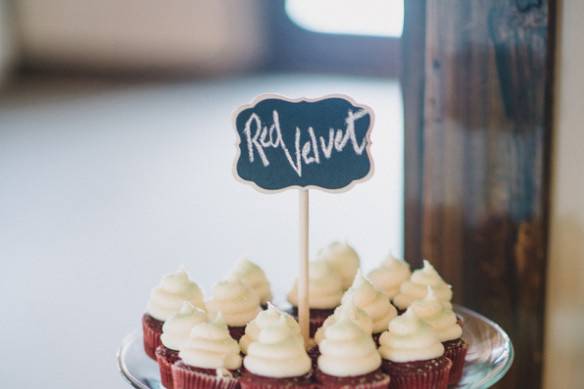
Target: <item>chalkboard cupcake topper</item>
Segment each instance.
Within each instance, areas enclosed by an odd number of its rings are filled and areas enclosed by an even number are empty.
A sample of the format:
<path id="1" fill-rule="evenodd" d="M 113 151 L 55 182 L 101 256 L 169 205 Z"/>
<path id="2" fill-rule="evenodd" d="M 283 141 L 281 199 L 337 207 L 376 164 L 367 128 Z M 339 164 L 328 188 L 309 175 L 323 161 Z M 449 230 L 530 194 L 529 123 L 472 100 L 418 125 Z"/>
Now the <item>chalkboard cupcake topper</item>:
<path id="1" fill-rule="evenodd" d="M 262 192 L 270 193 L 292 188 L 299 189 L 300 220 L 300 270 L 298 286 L 298 309 L 300 325 L 304 336 L 308 341 L 308 240 L 309 215 L 308 208 L 308 189 L 319 189 L 331 192 L 341 192 L 349 189 L 357 183 L 367 180 L 373 173 L 373 162 L 370 151 L 370 134 L 374 121 L 373 110 L 365 105 L 356 103 L 352 98 L 342 95 L 329 95 L 314 99 L 302 98 L 294 99 L 272 94 L 266 94 L 257 97 L 252 104 L 242 106 L 234 113 L 234 125 L 237 136 L 237 152 L 233 170 L 236 178 Z"/>

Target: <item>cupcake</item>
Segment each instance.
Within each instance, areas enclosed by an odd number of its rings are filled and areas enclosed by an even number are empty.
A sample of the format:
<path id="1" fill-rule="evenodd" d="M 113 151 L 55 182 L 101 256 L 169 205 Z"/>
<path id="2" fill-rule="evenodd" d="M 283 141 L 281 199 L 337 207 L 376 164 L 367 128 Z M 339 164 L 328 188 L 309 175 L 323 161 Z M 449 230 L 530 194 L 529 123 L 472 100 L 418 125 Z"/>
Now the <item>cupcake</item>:
<path id="1" fill-rule="evenodd" d="M 156 358 L 160 369 L 161 381 L 164 387 L 168 389 L 173 389 L 172 372 L 171 367 L 179 358 L 178 354 L 181 346 L 188 340 L 192 327 L 207 320 L 207 316 L 206 312 L 188 302 L 184 302 L 179 312 L 164 322 L 162 329 L 161 344 L 156 350 Z"/>
<path id="2" fill-rule="evenodd" d="M 172 365 L 172 375 L 175 389 L 198 389 L 202 388 L 223 389 L 239 389 L 239 370 L 242 360 L 238 343 L 231 337 L 227 327 L 220 314 L 212 320 L 196 324 L 191 330 L 188 340 L 180 346 L 179 354 L 180 360 Z"/>
<path id="3" fill-rule="evenodd" d="M 316 388 L 311 376 L 311 361 L 305 349 L 303 341 L 290 326 L 288 320 L 284 317 L 280 317 L 277 321 L 261 329 L 256 340 L 251 342 L 248 347 L 247 354 L 243 360 L 244 368 L 240 381 L 242 389 L 277 389 Z"/>
<path id="4" fill-rule="evenodd" d="M 237 279 L 231 277 L 218 283 L 213 287 L 212 296 L 206 303 L 207 310 L 211 316 L 221 313 L 229 329 L 231 336 L 238 341 L 244 334 L 247 323 L 254 319 L 261 310 L 259 296 L 252 290 Z"/>
<path id="5" fill-rule="evenodd" d="M 420 320 L 412 309 L 408 309 L 405 313 L 392 320 L 388 326 L 389 330 L 381 334 L 379 351 L 383 359 L 382 364 L 383 371 L 389 374 L 391 380 L 390 389 L 447 389 L 449 380 L 449 374 L 452 363 L 444 354 L 444 347 L 433 329 L 427 324 Z"/>
<path id="6" fill-rule="evenodd" d="M 380 265 L 369 272 L 367 277 L 373 285 L 390 299 L 394 298 L 399 293 L 401 284 L 410 278 L 411 273 L 409 264 L 402 260 L 400 260 L 391 255 L 389 255 Z"/>
<path id="7" fill-rule="evenodd" d="M 382 332 L 386 330 L 389 322 L 398 315 L 394 306 L 392 306 L 388 299 L 382 292 L 378 290 L 364 277 L 359 273 L 355 278 L 354 282 L 350 289 L 346 292 L 342 299 L 343 303 L 350 301 L 366 313 L 372 319 L 372 330 L 374 339 L 377 342 Z"/>
<path id="8" fill-rule="evenodd" d="M 352 284 L 355 276 L 360 266 L 360 259 L 356 251 L 347 243 L 333 242 L 325 248 L 320 250 L 318 254 L 319 259 L 323 259 L 336 271 L 341 275 L 343 289 L 348 289 Z"/>
<path id="9" fill-rule="evenodd" d="M 319 345 L 321 354 L 318 359 L 318 366 L 315 377 L 321 388 L 330 389 L 350 388 L 367 389 L 387 389 L 390 381 L 389 376 L 381 371 L 381 357 L 377 350 L 376 345 L 370 334 L 365 331 L 345 313 L 340 313 L 337 321 L 329 326 L 324 331 L 324 336 Z"/>
<path id="10" fill-rule="evenodd" d="M 313 337 L 316 331 L 323 323 L 327 317 L 333 314 L 335 308 L 340 305 L 343 292 L 342 280 L 341 276 L 328 265 L 328 263 L 322 260 L 317 260 L 309 263 L 309 296 L 308 296 L 310 312 L 310 337 Z M 293 288 L 288 295 L 288 300 L 294 307 L 293 313 L 297 316 L 298 298 L 298 281 L 296 281 Z"/>
<path id="11" fill-rule="evenodd" d="M 290 328 L 295 337 L 299 337 L 302 342 L 303 340 L 299 325 L 293 317 L 287 313 L 282 311 L 270 303 L 268 303 L 267 309 L 262 311 L 251 321 L 246 326 L 245 333 L 241 338 L 239 342 L 242 353 L 246 354 L 249 344 L 257 340 L 261 330 L 275 323 L 283 318 Z"/>
<path id="12" fill-rule="evenodd" d="M 434 292 L 439 300 L 445 302 L 450 302 L 452 298 L 452 293 L 451 286 L 444 281 L 429 261 L 424 260 L 423 268 L 414 271 L 409 279 L 403 283 L 400 288 L 400 292 L 394 297 L 393 302 L 396 307 L 402 312 L 406 310 L 413 301 L 421 299 L 426 295 L 426 287 L 431 286 L 434 290 Z"/>
<path id="13" fill-rule="evenodd" d="M 189 302 L 195 306 L 204 309 L 204 304 L 202 292 L 196 284 L 190 280 L 186 272 L 180 269 L 178 272 L 164 276 L 157 287 L 152 290 L 147 306 L 147 311 L 143 316 L 142 320 L 144 348 L 147 355 L 156 360 L 155 351 L 160 344 L 160 337 L 164 322 L 178 312 L 185 301 Z"/>
<path id="14" fill-rule="evenodd" d="M 231 275 L 241 281 L 247 286 L 257 293 L 260 299 L 260 303 L 264 309 L 267 307 L 267 302 L 272 301 L 272 294 L 269 282 L 263 270 L 258 265 L 247 259 L 243 259 L 238 262 L 233 270 Z"/>
<path id="15" fill-rule="evenodd" d="M 455 384 L 461 379 L 464 365 L 465 358 L 468 346 L 462 338 L 462 328 L 457 323 L 457 317 L 449 305 L 439 301 L 432 287 L 427 287 L 427 294 L 422 300 L 418 300 L 412 303 L 411 307 L 420 319 L 432 328 L 444 346 L 445 351 L 444 355 L 452 361 L 453 365 L 450 371 L 449 380 L 449 384 Z"/>

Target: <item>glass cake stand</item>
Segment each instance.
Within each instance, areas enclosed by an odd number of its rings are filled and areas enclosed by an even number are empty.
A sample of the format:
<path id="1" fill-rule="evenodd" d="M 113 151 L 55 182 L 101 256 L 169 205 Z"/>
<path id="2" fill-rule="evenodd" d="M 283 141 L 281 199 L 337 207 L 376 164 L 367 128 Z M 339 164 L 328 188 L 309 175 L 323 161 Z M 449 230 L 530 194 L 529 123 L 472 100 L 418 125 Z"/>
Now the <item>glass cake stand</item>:
<path id="1" fill-rule="evenodd" d="M 455 305 L 454 310 L 464 320 L 463 337 L 469 346 L 466 358 L 463 377 L 455 388 L 486 388 L 492 386 L 502 378 L 510 368 L 514 356 L 513 347 L 509 337 L 500 326 L 483 316 L 469 309 Z M 144 389 L 164 389 L 160 383 L 158 365 L 146 355 L 143 349 L 141 331 L 139 330 L 124 338 L 117 354 L 117 361 L 119 369 L 124 377 L 133 388 Z"/>

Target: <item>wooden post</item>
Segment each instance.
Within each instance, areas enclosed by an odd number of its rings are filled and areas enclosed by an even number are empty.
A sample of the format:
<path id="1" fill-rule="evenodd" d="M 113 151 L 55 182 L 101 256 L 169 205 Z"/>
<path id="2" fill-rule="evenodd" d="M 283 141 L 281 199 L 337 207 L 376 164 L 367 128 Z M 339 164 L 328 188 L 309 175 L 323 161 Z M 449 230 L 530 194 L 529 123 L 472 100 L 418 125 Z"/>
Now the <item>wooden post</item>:
<path id="1" fill-rule="evenodd" d="M 301 189 L 299 192 L 299 264 L 298 287 L 298 314 L 301 331 L 306 345 L 308 344 L 309 338 L 309 298 L 309 285 L 308 281 L 309 273 L 308 269 L 309 253 L 309 193 L 307 189 Z"/>

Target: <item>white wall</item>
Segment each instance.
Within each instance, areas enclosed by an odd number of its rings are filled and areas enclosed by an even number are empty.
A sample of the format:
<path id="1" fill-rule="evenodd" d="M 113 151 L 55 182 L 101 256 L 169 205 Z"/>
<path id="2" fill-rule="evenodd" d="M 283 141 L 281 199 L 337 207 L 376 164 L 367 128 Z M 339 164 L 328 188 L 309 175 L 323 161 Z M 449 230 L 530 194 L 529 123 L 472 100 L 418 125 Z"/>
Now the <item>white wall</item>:
<path id="1" fill-rule="evenodd" d="M 553 152 L 551 217 L 550 222 L 551 234 L 547 292 L 546 334 L 544 360 L 545 366 L 544 375 L 545 389 L 569 389 L 582 387 L 584 380 L 584 174 L 584 54 L 582 38 L 584 34 L 584 1 L 565 0 L 560 4 L 558 25 L 559 31 L 557 52 Z"/>

